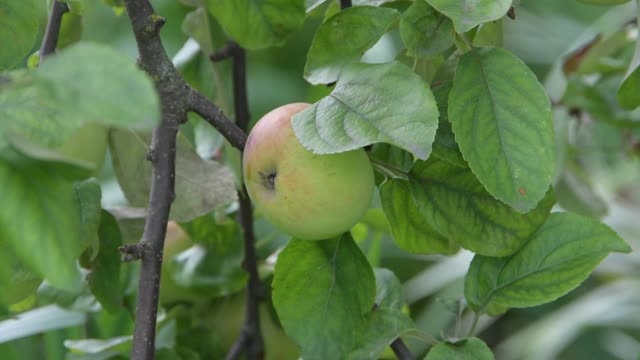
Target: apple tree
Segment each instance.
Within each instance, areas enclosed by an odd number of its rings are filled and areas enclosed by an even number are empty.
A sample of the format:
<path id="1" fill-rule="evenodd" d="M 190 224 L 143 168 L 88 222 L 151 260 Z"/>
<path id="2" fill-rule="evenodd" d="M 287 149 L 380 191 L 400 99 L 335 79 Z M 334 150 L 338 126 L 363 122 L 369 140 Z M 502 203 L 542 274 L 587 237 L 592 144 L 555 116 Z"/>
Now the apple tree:
<path id="1" fill-rule="evenodd" d="M 638 32 L 640 1 L 618 0 L 191 0 L 0 0 L 0 356 L 4 359 L 241 359 L 472 359 L 628 357 L 640 354 L 640 279 L 634 273 L 640 262 L 631 250 L 640 234 L 640 170 L 640 39 Z M 607 335 L 601 348 L 583 339 Z M 588 336 L 579 331 L 588 325 L 597 330 Z"/>

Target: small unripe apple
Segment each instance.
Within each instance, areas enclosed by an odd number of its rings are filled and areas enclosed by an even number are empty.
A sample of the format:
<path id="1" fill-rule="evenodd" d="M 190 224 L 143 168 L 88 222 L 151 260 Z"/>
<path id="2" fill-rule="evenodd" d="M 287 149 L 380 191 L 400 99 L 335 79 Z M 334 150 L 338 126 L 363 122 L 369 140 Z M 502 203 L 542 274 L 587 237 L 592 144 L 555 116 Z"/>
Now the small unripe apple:
<path id="1" fill-rule="evenodd" d="M 108 128 L 98 123 L 86 123 L 77 130 L 59 147 L 55 150 L 72 159 L 86 162 L 94 167 L 93 177 L 99 175 L 103 165 L 108 144 Z"/>
<path id="2" fill-rule="evenodd" d="M 294 103 L 274 109 L 259 120 L 252 130 L 246 142 L 243 157 L 243 170 L 245 183 L 249 196 L 260 213 L 277 228 L 297 238 L 308 240 L 319 240 L 334 237 L 349 230 L 364 214 L 370 205 L 374 186 L 374 180 L 372 167 L 365 152 L 361 149 L 335 154 L 321 155 L 315 154 L 303 147 L 295 135 L 291 125 L 292 116 L 310 106 L 304 103 Z"/>

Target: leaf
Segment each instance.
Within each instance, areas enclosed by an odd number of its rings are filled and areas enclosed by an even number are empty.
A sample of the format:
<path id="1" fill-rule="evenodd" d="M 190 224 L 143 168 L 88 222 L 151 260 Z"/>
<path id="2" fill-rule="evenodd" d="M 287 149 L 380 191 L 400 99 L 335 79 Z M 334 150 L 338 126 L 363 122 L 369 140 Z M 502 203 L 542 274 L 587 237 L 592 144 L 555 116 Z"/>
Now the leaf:
<path id="1" fill-rule="evenodd" d="M 520 60 L 505 50 L 494 48 L 473 49 L 461 57 L 457 66 L 453 88 L 450 93 L 448 113 L 457 142 L 464 157 L 479 180 L 493 196 L 523 213 L 532 210 L 544 196 L 551 182 L 554 169 L 554 139 L 552 115 L 549 101 L 542 86 L 528 67 Z"/>
<path id="2" fill-rule="evenodd" d="M 3 44 L 3 48 L 0 54 L 0 70 L 12 68 L 27 56 L 36 43 L 40 32 L 40 19 L 46 15 L 46 10 L 45 5 L 42 1 L 36 0 L 25 0 L 21 1 L 3 0 L 0 3 L 0 44 Z"/>
<path id="3" fill-rule="evenodd" d="M 179 136 L 177 141 L 176 158 L 176 180 L 175 188 L 176 198 L 171 208 L 170 217 L 175 220 L 185 222 L 207 213 L 218 207 L 230 204 L 236 199 L 236 192 L 231 171 L 226 167 L 212 161 L 204 160 L 198 156 L 184 136 Z M 118 181 L 124 193 L 132 206 L 144 208 L 148 207 L 152 167 L 150 162 L 146 160 L 146 152 L 152 136 L 127 130 L 112 130 L 109 137 L 109 142 L 113 164 Z"/>
<path id="4" fill-rule="evenodd" d="M 530 240 L 516 253 L 508 258 L 489 258 L 478 255 L 474 257 L 465 280 L 465 296 L 471 307 L 476 310 L 481 310 L 489 305 L 494 304 L 504 307 L 532 307 L 552 301 L 568 293 L 584 281 L 598 264 L 611 252 L 629 252 L 630 248 L 617 234 L 605 225 L 593 220 L 569 213 L 554 213 Z"/>
<path id="5" fill-rule="evenodd" d="M 471 338 L 467 338 L 455 343 L 442 342 L 433 347 L 426 356 L 425 360 L 493 360 L 494 356 L 489 347 L 480 339 L 473 337 Z"/>
<path id="6" fill-rule="evenodd" d="M 433 155 L 443 160 L 446 160 L 457 166 L 464 167 L 469 167 L 464 159 L 456 142 L 452 127 L 448 117 L 448 99 L 453 83 L 449 81 L 447 81 L 434 88 L 433 93 L 438 106 L 439 116 L 438 127 L 433 145 Z"/>
<path id="7" fill-rule="evenodd" d="M 348 355 L 347 359 L 351 360 L 362 359 L 360 360 L 377 359 L 386 348 L 397 338 L 403 334 L 416 331 L 415 326 L 410 317 L 399 310 L 388 308 L 383 308 L 374 310 L 368 319 L 366 331 L 362 337 L 362 341 L 358 347 Z"/>
<path id="8" fill-rule="evenodd" d="M 427 254 L 453 254 L 457 252 L 459 247 L 454 241 L 450 240 L 443 236 L 431 227 L 420 212 L 411 194 L 408 182 L 401 180 L 389 179 L 380 187 L 380 193 L 383 209 L 392 229 L 393 239 L 396 245 L 404 250 L 412 253 Z"/>
<path id="9" fill-rule="evenodd" d="M 210 30 L 208 14 L 204 8 L 198 7 L 198 8 L 186 14 L 182 24 L 182 31 L 196 41 L 205 54 L 211 54 L 214 52 L 213 41 Z"/>
<path id="10" fill-rule="evenodd" d="M 342 74 L 334 90 L 327 96 L 293 117 L 292 125 L 297 137 L 306 148 L 318 154 L 327 154 L 343 152 L 360 148 L 378 142 L 390 143 L 411 152 L 420 159 L 426 159 L 430 152 L 437 126 L 438 111 L 432 94 L 427 84 L 407 67 L 398 63 L 389 64 L 355 64 Z"/>
<path id="11" fill-rule="evenodd" d="M 0 195 L 0 239 L 8 242 L 18 258 L 25 262 L 29 268 L 44 277 L 56 287 L 75 291 L 80 275 L 76 267 L 77 259 L 86 246 L 82 238 L 81 212 L 73 183 L 45 170 L 36 165 L 21 166 L 0 159 Z"/>
<path id="12" fill-rule="evenodd" d="M 496 20 L 504 16 L 511 6 L 512 0 L 427 0 L 431 6 L 451 19 L 458 33 L 464 33 L 476 26 L 482 23 Z"/>
<path id="13" fill-rule="evenodd" d="M 113 216 L 104 209 L 101 213 L 101 220 L 99 228 L 99 247 L 97 255 L 92 264 L 91 272 L 88 274 L 87 278 L 91 291 L 96 298 L 107 311 L 111 313 L 116 313 L 122 309 L 123 305 L 122 301 L 123 291 L 120 281 L 121 259 L 117 248 L 122 245 L 122 240 L 118 224 Z"/>
<path id="14" fill-rule="evenodd" d="M 626 3 L 632 1 L 630 0 L 578 0 L 578 1 L 586 4 L 599 5 L 617 5 Z"/>
<path id="15" fill-rule="evenodd" d="M 358 61 L 367 49 L 371 48 L 390 28 L 396 24 L 400 17 L 399 12 L 393 9 L 365 6 L 343 9 L 320 25 L 312 42 L 307 57 L 304 73 L 304 78 L 312 84 L 326 84 L 336 81 L 347 66 Z"/>
<path id="16" fill-rule="evenodd" d="M 472 45 L 476 47 L 487 47 L 491 46 L 500 47 L 503 45 L 504 34 L 503 29 L 503 22 L 501 19 L 496 21 L 488 22 L 481 25 L 478 29 L 472 41 Z"/>
<path id="17" fill-rule="evenodd" d="M 373 272 L 364 255 L 349 235 L 345 234 L 335 239 L 319 241 L 308 241 L 293 239 L 278 256 L 273 283 L 273 302 L 279 318 L 286 333 L 300 346 L 303 359 L 333 359 L 344 358 L 353 348 L 364 333 L 366 325 L 366 315 L 374 305 L 375 291 L 375 281 Z"/>
<path id="18" fill-rule="evenodd" d="M 400 22 L 400 34 L 407 47 L 409 55 L 419 56 L 424 57 L 431 56 L 448 49 L 453 45 L 453 39 L 454 31 L 452 22 L 447 18 L 435 10 L 423 0 L 417 0 L 405 11 Z"/>
<path id="19" fill-rule="evenodd" d="M 554 187 L 558 203 L 562 208 L 575 213 L 596 218 L 600 218 L 606 215 L 608 211 L 607 204 L 595 190 L 593 185 L 589 180 L 588 175 L 584 174 L 584 170 L 581 171 L 577 168 L 568 168 L 563 171 Z"/>
<path id="20" fill-rule="evenodd" d="M 13 318 L 0 322 L 0 343 L 5 343 L 17 339 L 58 329 L 75 326 L 80 326 L 86 323 L 87 319 L 87 314 L 75 311 L 71 311 L 65 310 L 55 305 L 49 305 L 24 312 Z"/>
<path id="21" fill-rule="evenodd" d="M 94 247 L 95 254 L 97 254 L 98 232 L 101 220 L 101 189 L 100 184 L 93 178 L 85 181 L 76 183 L 74 187 L 76 198 L 78 202 L 80 210 L 80 217 L 82 226 L 81 233 L 83 242 Z"/>
<path id="22" fill-rule="evenodd" d="M 402 285 L 393 272 L 384 268 L 375 268 L 374 272 L 376 283 L 376 294 L 375 303 L 378 309 L 382 308 L 386 308 L 398 310 L 401 310 L 404 305 L 404 301 L 402 297 Z"/>
<path id="23" fill-rule="evenodd" d="M 46 62 L 36 70 L 9 73 L 8 82 L 0 85 L 0 118 L 4 119 L 0 127 L 0 148 L 4 145 L 5 139 L 17 134 L 33 142 L 47 146 L 60 146 L 82 123 L 97 122 L 106 125 L 141 129 L 154 127 L 160 119 L 160 110 L 159 101 L 153 83 L 143 71 L 137 68 L 133 60 L 107 46 L 90 43 L 77 43 L 48 58 Z"/>
<path id="24" fill-rule="evenodd" d="M 304 1 L 294 0 L 204 0 L 210 14 L 216 18 L 227 33 L 243 47 L 251 50 L 283 45 L 286 39 L 294 32 L 302 27 L 305 17 Z"/>
<path id="25" fill-rule="evenodd" d="M 511 255 L 525 243 L 530 236 L 544 223 L 555 200 L 551 190 L 537 208 L 526 214 L 521 214 L 510 207 L 492 197 L 477 180 L 470 169 L 458 167 L 442 160 L 430 159 L 429 161 L 416 163 L 410 173 L 409 187 L 419 210 L 428 224 L 445 237 L 453 240 L 463 247 L 479 254 L 490 256 L 504 256 Z"/>
<path id="26" fill-rule="evenodd" d="M 640 39 L 636 39 L 636 47 L 635 52 L 623 81 L 617 93 L 617 100 L 621 107 L 630 110 L 632 110 L 640 106 L 640 97 L 638 94 L 640 91 Z"/>
<path id="27" fill-rule="evenodd" d="M 133 60 L 107 46 L 94 43 L 79 43 L 61 51 L 43 63 L 36 72 L 36 78 L 47 91 L 42 95 L 52 97 L 59 107 L 67 109 L 66 113 L 73 112 L 87 121 L 99 122 L 108 125 L 136 128 L 153 128 L 160 120 L 160 105 L 154 86 L 148 75 L 138 68 Z"/>
<path id="28" fill-rule="evenodd" d="M 244 258 L 244 248 L 238 224 L 227 217 L 216 221 L 213 214 L 206 214 L 187 223 L 181 223 L 180 225 L 194 242 L 198 244 L 176 255 L 169 264 L 169 273 L 177 286 L 184 288 L 209 297 L 216 296 L 222 296 L 237 292 L 245 286 L 248 277 L 246 272 L 242 269 L 242 262 Z"/>

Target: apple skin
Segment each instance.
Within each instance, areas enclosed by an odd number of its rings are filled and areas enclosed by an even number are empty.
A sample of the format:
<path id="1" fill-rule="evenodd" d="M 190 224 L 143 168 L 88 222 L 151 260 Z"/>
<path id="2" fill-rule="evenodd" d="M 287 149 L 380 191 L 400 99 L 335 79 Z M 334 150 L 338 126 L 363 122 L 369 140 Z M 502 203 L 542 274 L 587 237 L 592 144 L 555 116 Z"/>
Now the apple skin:
<path id="1" fill-rule="evenodd" d="M 249 196 L 261 214 L 278 229 L 300 239 L 309 240 L 318 240 L 332 238 L 349 230 L 365 213 L 370 206 L 374 187 L 374 178 L 372 166 L 364 150 L 360 149 L 336 154 L 318 155 L 304 148 L 295 135 L 291 125 L 292 116 L 308 107 L 307 103 L 293 103 L 274 109 L 257 122 L 248 137 L 243 154 L 243 171 L 245 183 Z"/>

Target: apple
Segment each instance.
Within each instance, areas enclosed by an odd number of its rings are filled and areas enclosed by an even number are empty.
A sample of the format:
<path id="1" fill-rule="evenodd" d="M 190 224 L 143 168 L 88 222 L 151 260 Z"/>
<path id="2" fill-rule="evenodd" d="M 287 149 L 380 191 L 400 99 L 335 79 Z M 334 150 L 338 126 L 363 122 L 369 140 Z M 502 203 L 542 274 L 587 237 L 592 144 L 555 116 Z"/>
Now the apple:
<path id="1" fill-rule="evenodd" d="M 371 202 L 374 186 L 373 169 L 365 152 L 361 149 L 335 154 L 321 155 L 312 153 L 303 146 L 296 137 L 291 125 L 292 116 L 310 106 L 305 103 L 293 103 L 274 109 L 259 120 L 254 127 L 248 137 L 243 154 L 243 172 L 245 184 L 250 198 L 262 216 L 280 230 L 300 239 L 317 240 L 331 238 L 349 230 L 365 214 Z"/>

